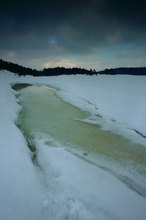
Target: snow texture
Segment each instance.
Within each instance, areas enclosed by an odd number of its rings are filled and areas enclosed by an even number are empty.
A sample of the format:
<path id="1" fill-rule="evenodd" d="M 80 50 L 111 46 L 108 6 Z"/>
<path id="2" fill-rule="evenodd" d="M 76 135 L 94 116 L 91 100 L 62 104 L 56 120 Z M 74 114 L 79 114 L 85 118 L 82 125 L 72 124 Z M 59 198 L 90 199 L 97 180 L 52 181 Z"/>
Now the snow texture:
<path id="1" fill-rule="evenodd" d="M 54 140 L 50 139 L 50 147 L 46 146 L 46 142 L 44 138 L 36 138 L 37 156 L 37 163 L 35 166 L 32 160 L 31 153 L 22 134 L 15 124 L 20 107 L 17 103 L 15 96 L 16 92 L 11 88 L 11 84 L 20 82 L 44 84 L 55 86 L 58 90 L 58 94 L 67 101 L 75 105 L 92 113 L 92 117 L 102 124 L 105 128 L 115 130 L 132 139 L 137 142 L 145 143 L 145 139 L 133 130 L 135 130 L 145 135 L 146 133 L 146 119 L 145 115 L 146 109 L 146 78 L 141 76 L 71 76 L 47 77 L 41 77 L 35 78 L 30 76 L 24 77 L 18 77 L 6 72 L 0 72 L 0 219 L 11 220 L 46 220 L 50 219 L 57 220 L 63 220 L 67 219 L 74 220 L 108 220 L 112 219 L 119 220 L 139 219 L 142 220 L 146 219 L 146 199 L 137 194 L 112 175 L 77 157 Z M 96 118 L 94 114 L 102 116 Z"/>

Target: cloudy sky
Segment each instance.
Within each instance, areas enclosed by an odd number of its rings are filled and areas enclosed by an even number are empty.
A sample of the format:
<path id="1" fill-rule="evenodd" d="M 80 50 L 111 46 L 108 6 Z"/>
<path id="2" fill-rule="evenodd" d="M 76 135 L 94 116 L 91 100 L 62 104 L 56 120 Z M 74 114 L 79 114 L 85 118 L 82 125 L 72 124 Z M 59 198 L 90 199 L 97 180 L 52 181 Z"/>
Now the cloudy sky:
<path id="1" fill-rule="evenodd" d="M 93 68 L 97 70 L 114 67 L 129 66 L 146 66 L 146 0 L 0 0 L 0 58 L 27 66 L 40 69 L 47 67 L 61 66 L 72 67 L 83 67 L 88 69 Z"/>

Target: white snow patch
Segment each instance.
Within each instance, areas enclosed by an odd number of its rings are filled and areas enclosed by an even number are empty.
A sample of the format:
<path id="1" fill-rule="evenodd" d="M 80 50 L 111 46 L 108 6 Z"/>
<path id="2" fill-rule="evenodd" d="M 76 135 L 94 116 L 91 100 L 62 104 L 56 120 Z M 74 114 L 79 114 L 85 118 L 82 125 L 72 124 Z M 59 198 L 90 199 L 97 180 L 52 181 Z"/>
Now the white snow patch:
<path id="1" fill-rule="evenodd" d="M 146 109 L 146 78 L 145 76 L 111 75 L 113 76 L 103 75 L 92 76 L 80 75 L 70 76 L 64 76 L 42 77 L 34 77 L 30 76 L 22 77 L 15 77 L 15 80 L 11 75 L 11 80 L 15 82 L 20 82 L 44 84 L 52 86 L 58 88 L 58 95 L 62 97 L 65 101 L 70 103 L 78 107 L 83 110 L 91 112 L 92 116 L 92 123 L 97 123 L 102 125 L 103 129 L 110 130 L 116 133 L 121 134 L 133 141 L 141 144 L 146 145 L 146 139 L 134 131 L 136 130 L 143 134 L 142 135 L 146 136 L 146 119 L 145 115 Z"/>
<path id="2" fill-rule="evenodd" d="M 134 192 L 130 190 L 117 179 L 97 167 L 90 165 L 67 151 L 61 146 L 56 147 L 56 143 L 51 141 L 52 143 L 49 148 L 45 143 L 44 140 L 38 139 L 36 143 L 38 152 L 38 161 L 45 174 L 47 185 L 48 183 L 48 199 L 52 198 L 51 204 L 55 203 L 51 208 L 53 213 L 55 213 L 54 219 L 58 218 L 58 213 L 56 213 L 56 209 L 60 216 L 60 210 L 66 210 L 64 214 L 68 215 L 68 219 L 85 219 L 90 220 L 99 218 L 104 220 L 109 219 L 142 219 L 146 214 L 145 210 L 146 200 L 137 196 Z M 48 204 L 48 212 L 50 212 L 50 199 L 47 204 Z"/>
<path id="3" fill-rule="evenodd" d="M 37 167 L 32 163 L 31 154 L 21 133 L 15 124 L 20 107 L 16 102 L 15 93 L 11 88 L 10 84 L 19 82 L 48 84 L 56 87 L 62 90 L 57 92 L 61 95 L 68 101 L 83 109 L 88 110 L 93 114 L 101 114 L 103 117 L 103 122 L 108 125 L 111 119 L 117 120 L 111 124 L 113 129 L 115 124 L 120 129 L 129 128 L 136 129 L 146 135 L 146 119 L 145 115 L 146 109 L 146 77 L 126 76 L 70 76 L 48 77 L 41 77 L 35 78 L 30 76 L 24 77 L 19 77 L 7 72 L 0 72 L 0 169 L 0 219 L 11 220 L 11 219 L 20 220 L 24 220 L 28 219 L 35 220 L 39 219 L 44 220 L 50 219 L 57 220 L 63 220 L 68 219 L 73 220 L 77 219 L 82 220 L 95 220 L 100 219 L 107 220 L 114 219 L 129 220 L 146 219 L 146 199 L 140 196 L 125 185 L 113 176 L 107 173 L 91 164 L 89 164 L 65 150 L 64 146 L 56 145 L 51 139 L 50 147 L 46 146 L 45 141 L 41 139 L 37 139 Z M 130 137 L 135 137 L 135 141 L 141 141 L 137 138 L 138 134 L 133 134 L 129 131 Z"/>

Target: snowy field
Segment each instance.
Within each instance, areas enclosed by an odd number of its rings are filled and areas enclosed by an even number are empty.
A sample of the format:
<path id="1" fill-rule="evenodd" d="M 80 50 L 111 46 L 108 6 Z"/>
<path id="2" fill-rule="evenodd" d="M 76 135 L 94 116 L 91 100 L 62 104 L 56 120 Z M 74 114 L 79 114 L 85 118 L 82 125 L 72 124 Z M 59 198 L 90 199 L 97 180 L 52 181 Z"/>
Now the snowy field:
<path id="1" fill-rule="evenodd" d="M 30 76 L 24 77 L 19 77 L 7 72 L 0 72 L 0 219 L 9 220 L 63 220 L 67 219 L 74 220 L 111 220 L 129 220 L 146 219 L 146 199 L 138 194 L 112 175 L 97 167 L 84 161 L 67 151 L 58 143 L 53 140 L 50 141 L 50 148 L 47 147 L 45 140 L 39 138 L 36 142 L 36 146 L 38 151 L 38 160 L 41 168 L 34 166 L 31 159 L 31 153 L 27 147 L 27 144 L 21 132 L 15 124 L 19 112 L 21 108 L 18 104 L 15 96 L 16 92 L 10 87 L 14 83 L 24 83 L 43 84 L 52 86 L 58 89 L 58 95 L 68 102 L 82 109 L 90 112 L 92 121 L 101 124 L 103 129 L 107 129 L 120 134 L 128 138 L 132 141 L 146 146 L 146 119 L 145 115 L 146 109 L 146 77 L 130 76 L 73 76 L 41 77 L 35 78 Z"/>

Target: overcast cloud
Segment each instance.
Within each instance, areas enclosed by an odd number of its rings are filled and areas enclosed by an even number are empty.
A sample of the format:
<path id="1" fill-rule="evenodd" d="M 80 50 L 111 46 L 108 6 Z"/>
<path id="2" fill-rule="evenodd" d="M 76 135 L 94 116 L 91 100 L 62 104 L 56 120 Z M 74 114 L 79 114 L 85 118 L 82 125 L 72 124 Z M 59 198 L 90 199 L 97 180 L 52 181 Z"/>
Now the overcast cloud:
<path id="1" fill-rule="evenodd" d="M 47 65 L 54 66 L 60 65 L 73 66 L 77 65 L 83 67 L 100 69 L 108 67 L 127 66 L 146 66 L 146 18 L 145 14 L 146 10 L 146 1 L 124 0 L 57 0 L 34 0 L 13 0 L 9 1 L 5 0 L 1 0 L 0 15 L 0 56 L 4 59 L 10 60 L 14 62 L 19 62 L 25 65 L 33 67 L 42 68 Z"/>

